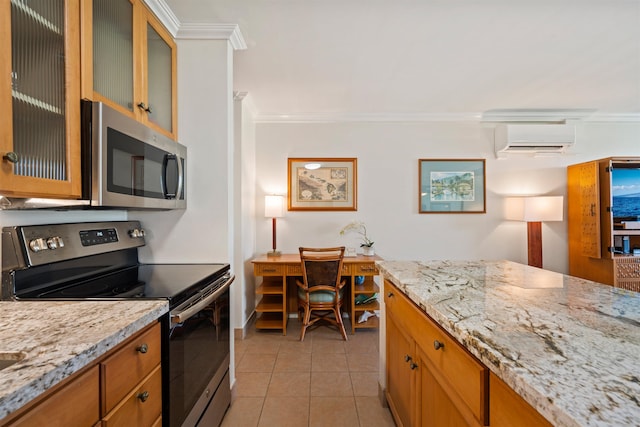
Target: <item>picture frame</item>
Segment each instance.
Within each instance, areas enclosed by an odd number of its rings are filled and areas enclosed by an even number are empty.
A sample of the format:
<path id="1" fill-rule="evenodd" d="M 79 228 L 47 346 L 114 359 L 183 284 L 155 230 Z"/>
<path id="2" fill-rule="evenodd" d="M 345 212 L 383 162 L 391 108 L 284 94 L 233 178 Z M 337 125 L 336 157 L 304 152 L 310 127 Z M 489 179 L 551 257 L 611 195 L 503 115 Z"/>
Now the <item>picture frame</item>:
<path id="1" fill-rule="evenodd" d="M 485 159 L 419 159 L 419 213 L 429 214 L 436 213 L 486 213 L 486 186 Z"/>
<path id="2" fill-rule="evenodd" d="M 288 211 L 357 211 L 357 158 L 288 158 Z"/>

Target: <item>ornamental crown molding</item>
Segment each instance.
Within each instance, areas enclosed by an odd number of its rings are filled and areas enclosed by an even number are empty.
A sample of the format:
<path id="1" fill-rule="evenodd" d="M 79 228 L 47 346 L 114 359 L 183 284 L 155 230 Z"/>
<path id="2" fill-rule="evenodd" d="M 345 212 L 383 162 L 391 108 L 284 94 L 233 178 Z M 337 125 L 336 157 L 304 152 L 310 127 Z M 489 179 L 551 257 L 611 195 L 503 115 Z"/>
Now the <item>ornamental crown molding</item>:
<path id="1" fill-rule="evenodd" d="M 229 40 L 234 50 L 243 50 L 247 48 L 247 46 L 238 24 L 218 24 L 196 23 L 185 23 L 180 25 L 180 27 L 175 37 L 177 39 L 199 39 L 222 40 Z"/>
<path id="2" fill-rule="evenodd" d="M 144 0 L 145 3 L 167 29 L 175 39 L 229 40 L 230 43 L 234 50 L 243 50 L 247 48 L 246 43 L 238 25 L 234 24 L 187 23 L 181 23 L 177 17 L 164 0 Z"/>
<path id="3" fill-rule="evenodd" d="M 176 35 L 180 26 L 180 23 L 177 17 L 166 3 L 164 0 L 144 0 L 144 2 L 147 6 L 166 28 L 174 38 Z"/>
<path id="4" fill-rule="evenodd" d="M 257 112 L 254 117 L 256 123 L 325 123 L 348 122 L 397 122 L 410 123 L 433 122 L 470 122 L 483 123 L 489 125 L 494 125 L 487 121 L 482 112 L 440 113 L 324 113 L 263 113 Z M 635 123 L 640 122 L 640 113 L 594 113 L 578 122 Z"/>

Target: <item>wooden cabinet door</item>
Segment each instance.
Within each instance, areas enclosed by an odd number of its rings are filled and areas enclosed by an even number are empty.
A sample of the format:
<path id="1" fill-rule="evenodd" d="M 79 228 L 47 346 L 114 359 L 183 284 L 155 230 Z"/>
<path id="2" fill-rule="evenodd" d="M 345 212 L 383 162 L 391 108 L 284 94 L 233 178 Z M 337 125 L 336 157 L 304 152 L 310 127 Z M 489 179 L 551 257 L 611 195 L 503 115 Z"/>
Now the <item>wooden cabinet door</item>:
<path id="1" fill-rule="evenodd" d="M 82 26 L 83 30 L 82 45 L 82 97 L 96 101 L 100 101 L 121 112 L 134 118 L 135 114 L 134 83 L 135 79 L 134 68 L 135 55 L 134 46 L 134 3 L 130 0 L 82 0 Z"/>
<path id="2" fill-rule="evenodd" d="M 171 137 L 176 136 L 177 117 L 176 112 L 177 98 L 176 72 L 177 66 L 176 45 L 172 37 L 155 17 L 145 7 L 143 30 L 140 38 L 142 42 L 141 69 L 143 74 L 140 87 L 141 91 L 136 99 L 147 105 L 147 109 L 139 108 L 138 112 L 141 116 L 141 120 L 154 127 Z"/>
<path id="3" fill-rule="evenodd" d="M 582 218 L 581 227 L 581 248 L 583 256 L 594 258 L 599 258 L 602 256 L 601 252 L 600 193 L 598 162 L 590 162 L 579 165 L 579 205 Z"/>
<path id="4" fill-rule="evenodd" d="M 416 382 L 417 416 L 414 426 L 433 427 L 446 427 L 481 426 L 473 414 L 455 392 L 447 379 L 440 375 L 437 368 L 429 362 L 427 355 L 420 347 L 416 346 Z"/>
<path id="5" fill-rule="evenodd" d="M 176 126 L 177 122 L 177 50 L 175 42 L 170 34 L 147 8 L 141 0 L 83 0 L 82 20 L 83 30 L 82 97 L 96 101 L 101 101 L 124 114 L 151 127 L 174 140 L 177 134 Z"/>
<path id="6" fill-rule="evenodd" d="M 80 427 L 93 426 L 99 421 L 100 415 L 99 388 L 99 367 L 95 366 L 79 376 L 46 398 L 31 409 L 23 416 L 8 425 L 8 427 L 54 426 L 67 427 Z"/>
<path id="7" fill-rule="evenodd" d="M 600 187 L 600 217 L 601 243 L 601 257 L 610 259 L 613 258 L 613 249 L 614 245 L 613 232 L 613 213 L 612 178 L 612 169 L 614 166 L 610 160 L 599 161 L 598 180 Z"/>
<path id="8" fill-rule="evenodd" d="M 413 400 L 414 392 L 414 371 L 413 367 L 414 350 L 415 346 L 411 338 L 402 327 L 400 327 L 392 315 L 387 311 L 386 322 L 387 379 L 387 399 L 391 410 L 399 426 L 412 426 L 414 417 L 413 410 L 414 404 Z"/>
<path id="9" fill-rule="evenodd" d="M 0 194 L 19 197 L 40 197 L 79 198 L 81 194 L 80 131 L 80 67 L 79 0 L 60 0 L 44 2 L 24 2 L 0 0 L 0 72 L 3 77 L 0 84 Z"/>
<path id="10" fill-rule="evenodd" d="M 490 391 L 491 395 L 490 404 L 490 426 L 495 427 L 525 426 L 530 427 L 549 427 L 552 425 L 507 385 L 491 372 L 490 377 Z"/>

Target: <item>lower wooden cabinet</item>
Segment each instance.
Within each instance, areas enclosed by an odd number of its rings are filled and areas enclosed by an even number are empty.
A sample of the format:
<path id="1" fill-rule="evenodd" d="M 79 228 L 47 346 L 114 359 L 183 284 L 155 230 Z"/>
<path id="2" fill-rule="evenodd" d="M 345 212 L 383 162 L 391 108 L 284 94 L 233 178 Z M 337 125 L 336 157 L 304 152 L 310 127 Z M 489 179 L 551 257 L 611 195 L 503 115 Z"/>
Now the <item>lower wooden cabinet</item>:
<path id="1" fill-rule="evenodd" d="M 157 322 L 154 326 L 139 334 L 122 344 L 100 363 L 101 373 L 101 388 L 103 427 L 129 426 L 143 427 L 152 426 L 162 413 L 161 341 L 161 324 Z"/>
<path id="2" fill-rule="evenodd" d="M 483 424 L 469 416 L 469 412 L 455 395 L 455 391 L 450 387 L 445 379 L 437 375 L 437 370 L 430 366 L 424 354 L 418 346 L 417 351 L 417 396 L 419 397 L 417 417 L 415 425 L 422 426 L 475 426 Z"/>
<path id="3" fill-rule="evenodd" d="M 548 427 L 552 425 L 521 397 L 471 354 L 391 283 L 385 280 L 384 293 L 386 312 L 386 398 L 397 426 L 432 427 L 490 426 L 501 427 L 511 426 Z"/>
<path id="4" fill-rule="evenodd" d="M 154 371 L 120 401 L 116 407 L 103 418 L 103 427 L 126 426 L 153 426 L 160 415 L 162 410 L 162 384 L 161 369 L 158 364 Z"/>
<path id="5" fill-rule="evenodd" d="M 96 425 L 100 419 L 99 384 L 99 371 L 98 366 L 93 366 L 87 371 L 69 379 L 61 388 L 49 394 L 22 416 L 7 425 L 13 427 L 54 426 L 84 427 Z"/>
<path id="6" fill-rule="evenodd" d="M 490 420 L 491 426 L 500 427 L 518 426 L 537 427 L 551 427 L 552 425 L 521 397 L 499 378 L 492 373 L 490 374 L 490 388 L 491 392 L 490 407 Z"/>
<path id="7" fill-rule="evenodd" d="M 392 284 L 385 280 L 386 325 L 387 375 L 387 401 L 397 424 L 403 426 L 479 426 L 488 425 L 488 370 L 454 340 L 446 335 L 427 315 L 422 312 Z"/>
<path id="8" fill-rule="evenodd" d="M 96 426 L 109 427 L 129 426 L 142 427 L 159 427 L 162 423 L 161 327 L 157 321 L 101 357 L 91 366 L 68 378 L 61 384 L 52 388 L 20 410 L 0 422 L 0 427 L 22 427 L 41 426 L 64 427 L 92 427 Z"/>
<path id="9" fill-rule="evenodd" d="M 412 407 L 416 406 L 412 400 L 415 395 L 415 380 L 413 382 L 414 372 L 407 363 L 415 350 L 415 346 L 411 337 L 407 335 L 402 327 L 398 325 L 394 316 L 390 315 L 387 310 L 386 326 L 387 382 L 387 388 L 386 393 L 389 406 L 398 426 L 410 426 L 414 424 L 413 420 L 414 416 Z"/>

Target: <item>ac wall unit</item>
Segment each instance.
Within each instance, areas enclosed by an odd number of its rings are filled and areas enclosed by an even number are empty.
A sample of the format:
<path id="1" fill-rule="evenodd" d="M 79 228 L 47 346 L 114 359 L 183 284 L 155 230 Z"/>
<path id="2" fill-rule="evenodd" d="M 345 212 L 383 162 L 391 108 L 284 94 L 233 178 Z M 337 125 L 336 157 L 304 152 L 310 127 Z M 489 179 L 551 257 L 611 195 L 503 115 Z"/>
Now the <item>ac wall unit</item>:
<path id="1" fill-rule="evenodd" d="M 496 157 L 501 158 L 511 154 L 542 155 L 559 154 L 563 153 L 575 144 L 575 126 L 572 124 L 505 124 L 503 125 L 498 125 L 495 130 L 495 149 Z"/>

